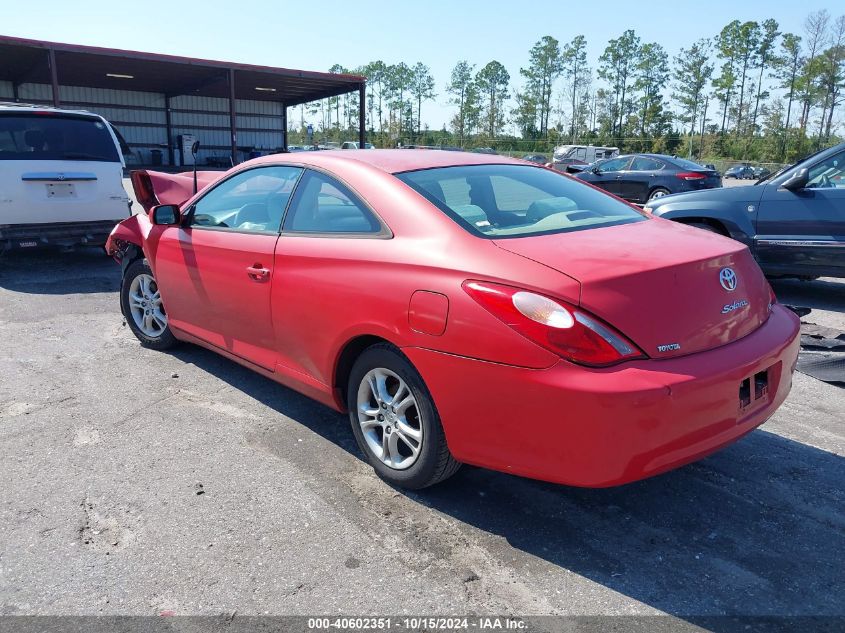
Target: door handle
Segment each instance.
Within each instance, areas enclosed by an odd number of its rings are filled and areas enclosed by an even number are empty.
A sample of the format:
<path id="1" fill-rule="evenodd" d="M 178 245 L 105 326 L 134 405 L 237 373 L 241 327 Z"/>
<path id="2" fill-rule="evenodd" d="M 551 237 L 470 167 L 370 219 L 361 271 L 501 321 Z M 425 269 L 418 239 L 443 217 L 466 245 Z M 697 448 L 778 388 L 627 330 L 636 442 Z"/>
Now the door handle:
<path id="1" fill-rule="evenodd" d="M 270 274 L 270 270 L 261 266 L 261 264 L 256 264 L 253 266 L 246 268 L 247 274 L 252 280 L 257 281 L 263 281 L 269 278 Z"/>

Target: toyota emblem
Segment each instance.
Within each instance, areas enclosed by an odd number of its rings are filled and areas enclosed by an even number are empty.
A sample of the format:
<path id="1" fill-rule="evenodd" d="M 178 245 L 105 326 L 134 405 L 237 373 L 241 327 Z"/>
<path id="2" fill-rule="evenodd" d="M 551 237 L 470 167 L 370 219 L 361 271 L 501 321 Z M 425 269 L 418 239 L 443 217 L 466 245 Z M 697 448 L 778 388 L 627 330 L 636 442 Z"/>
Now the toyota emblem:
<path id="1" fill-rule="evenodd" d="M 733 269 L 729 268 L 723 268 L 719 274 L 719 280 L 722 287 L 727 291 L 733 291 L 736 289 L 738 281 L 737 276 Z"/>

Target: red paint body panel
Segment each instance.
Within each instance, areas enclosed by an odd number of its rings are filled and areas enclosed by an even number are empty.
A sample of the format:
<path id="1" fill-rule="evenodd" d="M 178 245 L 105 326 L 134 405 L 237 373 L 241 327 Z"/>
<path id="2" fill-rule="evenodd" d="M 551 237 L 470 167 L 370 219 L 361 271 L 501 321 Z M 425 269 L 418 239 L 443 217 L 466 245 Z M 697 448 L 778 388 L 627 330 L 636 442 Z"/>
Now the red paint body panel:
<path id="1" fill-rule="evenodd" d="M 562 361 L 548 370 L 531 370 L 449 356 L 422 348 L 403 350 L 423 375 L 441 413 L 450 449 L 458 460 L 524 476 L 573 485 L 595 487 L 616 485 L 654 475 L 696 460 L 732 442 L 764 422 L 786 398 L 799 348 L 797 316 L 777 305 L 765 326 L 737 343 L 688 357 L 655 361 L 632 361 L 611 369 L 586 369 Z M 741 413 L 738 408 L 738 387 L 742 380 L 772 366 L 769 399 Z"/>
<path id="2" fill-rule="evenodd" d="M 132 173 L 132 182 L 136 197 L 146 213 L 156 204 L 172 204 L 181 205 L 194 196 L 194 172 L 184 172 L 175 174 L 145 170 L 140 170 Z M 202 191 L 205 187 L 225 176 L 227 172 L 215 171 L 197 171 L 197 182 L 198 192 Z M 142 181 L 141 176 L 149 177 L 149 184 L 153 188 L 154 198 L 150 196 L 148 192 L 139 189 Z"/>
<path id="3" fill-rule="evenodd" d="M 275 367 L 277 356 L 273 319 L 271 315 L 272 266 L 277 235 L 234 233 L 210 230 L 185 229 L 177 227 L 155 227 L 162 231 L 159 238 L 154 270 L 162 295 L 166 300 L 169 321 L 174 327 L 198 337 L 271 371 Z M 267 277 L 255 280 L 248 269 L 268 269 Z"/>
<path id="4" fill-rule="evenodd" d="M 685 355 L 728 343 L 754 331 L 767 320 L 770 288 L 746 246 L 723 236 L 664 220 L 644 222 L 565 234 L 503 240 L 495 242 L 502 248 L 561 270 L 581 282 L 580 305 L 618 328 L 650 356 L 658 358 Z M 719 282 L 719 270 L 729 266 L 738 274 L 739 284 L 734 291 L 726 292 Z M 724 306 L 738 300 L 748 301 L 748 306 L 723 315 Z M 682 342 L 679 350 L 659 352 L 658 346 Z"/>
<path id="5" fill-rule="evenodd" d="M 389 234 L 348 239 L 321 235 L 254 233 L 197 228 L 152 226 L 147 216 L 135 216 L 117 226 L 107 246 L 115 254 L 122 241 L 141 245 L 157 279 L 175 336 L 206 346 L 337 409 L 346 408 L 338 391 L 337 363 L 345 347 L 359 336 L 378 337 L 402 348 L 420 372 L 434 398 L 454 457 L 465 462 L 547 480 L 587 486 L 613 485 L 649 476 L 698 458 L 734 440 L 763 422 L 787 396 L 798 347 L 798 319 L 779 306 L 769 307 L 768 285 L 745 248 L 734 241 L 652 218 L 626 225 L 525 238 L 486 240 L 470 234 L 391 174 L 404 170 L 460 164 L 525 163 L 496 156 L 453 152 L 397 150 L 344 151 L 273 155 L 245 163 L 224 176 L 262 165 L 301 165 L 334 175 L 367 203 L 389 229 Z M 582 306 L 639 344 L 652 359 L 629 361 L 609 368 L 591 369 L 570 363 L 521 335 L 477 303 L 460 286 L 469 279 L 507 284 Z M 769 396 L 739 412 L 739 382 L 762 370 L 769 370 Z M 719 288 L 718 270 L 726 265 L 737 269 L 741 285 L 731 293 Z M 746 309 L 721 315 L 721 305 L 740 296 L 750 302 Z M 660 358 L 655 345 L 673 342 L 682 338 L 683 347 Z M 184 196 L 184 183 L 171 177 L 167 195 Z"/>
<path id="6" fill-rule="evenodd" d="M 447 295 L 421 290 L 413 293 L 409 306 L 408 317 L 409 325 L 412 330 L 425 334 L 436 336 L 442 335 L 446 328 L 448 316 L 449 303 Z"/>

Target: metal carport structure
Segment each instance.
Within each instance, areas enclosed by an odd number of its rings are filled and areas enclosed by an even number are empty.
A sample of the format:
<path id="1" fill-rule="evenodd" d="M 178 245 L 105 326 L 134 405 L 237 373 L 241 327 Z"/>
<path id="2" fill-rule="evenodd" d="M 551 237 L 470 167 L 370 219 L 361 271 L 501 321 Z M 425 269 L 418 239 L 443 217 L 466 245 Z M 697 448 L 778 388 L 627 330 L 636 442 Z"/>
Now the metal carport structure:
<path id="1" fill-rule="evenodd" d="M 169 165 L 174 165 L 175 129 L 187 130 L 198 127 L 215 132 L 228 131 L 232 163 L 238 163 L 239 131 L 259 134 L 281 133 L 281 142 L 274 149 L 287 149 L 287 108 L 305 103 L 358 91 L 359 112 L 358 140 L 362 147 L 365 140 L 365 78 L 361 76 L 318 72 L 235 63 L 18 38 L 0 35 L 0 100 L 21 101 L 95 110 L 108 110 L 113 116 L 105 116 L 118 127 L 127 126 L 163 131 L 166 141 L 129 143 L 138 147 L 167 146 Z M 173 122 L 177 114 L 184 120 L 210 118 L 210 125 Z M 239 119 L 260 120 L 261 124 L 239 125 Z M 224 152 L 225 143 L 210 146 Z M 113 113 L 131 112 L 132 116 L 119 117 Z M 275 108 L 272 112 L 264 111 L 270 104 Z M 208 109 L 207 103 L 215 104 L 216 109 Z M 151 101 L 144 94 L 157 97 Z M 227 124 L 221 124 L 228 114 Z"/>

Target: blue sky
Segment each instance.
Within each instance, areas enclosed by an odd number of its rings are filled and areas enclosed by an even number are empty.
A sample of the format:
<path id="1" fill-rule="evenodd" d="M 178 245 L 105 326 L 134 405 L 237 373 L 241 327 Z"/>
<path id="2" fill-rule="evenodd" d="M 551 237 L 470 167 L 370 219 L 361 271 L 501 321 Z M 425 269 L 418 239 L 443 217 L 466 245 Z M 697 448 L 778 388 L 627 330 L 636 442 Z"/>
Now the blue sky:
<path id="1" fill-rule="evenodd" d="M 314 70 L 326 70 L 336 62 L 351 68 L 378 58 L 388 63 L 421 61 L 430 66 L 437 83 L 438 102 L 423 107 L 423 121 L 438 129 L 451 117 L 444 88 L 455 60 L 466 59 L 480 67 L 494 58 L 506 65 L 515 87 L 521 84 L 519 67 L 526 65 L 530 47 L 543 35 L 552 35 L 563 43 L 582 33 L 588 39 L 590 64 L 594 67 L 608 40 L 631 28 L 644 40 L 660 42 L 672 55 L 698 38 L 716 35 L 731 19 L 760 21 L 773 16 L 784 30 L 800 33 L 806 14 L 825 7 L 834 17 L 845 11 L 845 5 L 830 1 L 820 4 L 778 0 L 737 0 L 673 1 L 559 0 L 543 2 L 488 0 L 445 0 L 376 2 L 368 0 L 319 0 L 312 2 L 277 0 L 234 1 L 144 0 L 137 2 L 110 0 L 42 0 L 16 3 L 11 12 L 11 0 L 6 0 L 0 30 L 4 35 Z"/>

